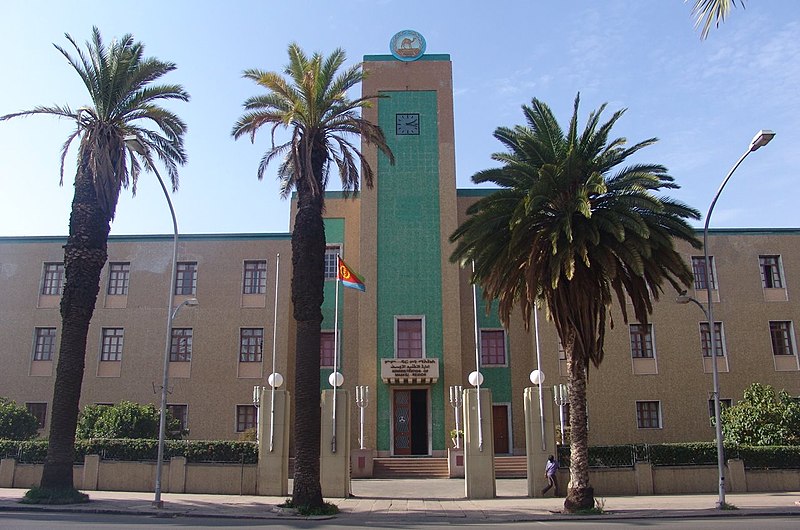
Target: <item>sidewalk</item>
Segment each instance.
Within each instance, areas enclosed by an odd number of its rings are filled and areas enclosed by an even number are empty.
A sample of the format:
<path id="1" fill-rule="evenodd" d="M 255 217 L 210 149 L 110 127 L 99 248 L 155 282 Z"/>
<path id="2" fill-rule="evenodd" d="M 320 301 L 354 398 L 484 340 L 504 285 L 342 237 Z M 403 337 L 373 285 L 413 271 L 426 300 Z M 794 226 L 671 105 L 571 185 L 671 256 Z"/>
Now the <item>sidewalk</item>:
<path id="1" fill-rule="evenodd" d="M 602 518 L 607 519 L 706 517 L 763 515 L 800 516 L 800 507 L 794 503 L 800 499 L 800 492 L 744 494 L 728 494 L 725 499 L 739 510 L 715 510 L 717 495 L 694 495 L 622 497 L 605 497 L 605 514 L 597 516 L 575 516 L 560 513 L 564 499 L 557 498 L 531 499 L 526 496 L 526 481 L 522 479 L 497 479 L 497 498 L 485 500 L 464 499 L 464 484 L 462 479 L 391 479 L 354 479 L 352 483 L 353 497 L 346 499 L 327 499 L 339 506 L 340 512 L 335 518 L 362 522 L 387 523 L 398 522 L 504 522 Z M 0 489 L 0 512 L 15 511 L 42 511 L 179 516 L 261 519 L 284 519 L 303 518 L 276 507 L 286 500 L 281 497 L 239 496 L 198 494 L 163 494 L 164 508 L 159 510 L 151 506 L 153 493 L 89 491 L 91 502 L 83 505 L 49 506 L 19 504 L 25 489 Z"/>

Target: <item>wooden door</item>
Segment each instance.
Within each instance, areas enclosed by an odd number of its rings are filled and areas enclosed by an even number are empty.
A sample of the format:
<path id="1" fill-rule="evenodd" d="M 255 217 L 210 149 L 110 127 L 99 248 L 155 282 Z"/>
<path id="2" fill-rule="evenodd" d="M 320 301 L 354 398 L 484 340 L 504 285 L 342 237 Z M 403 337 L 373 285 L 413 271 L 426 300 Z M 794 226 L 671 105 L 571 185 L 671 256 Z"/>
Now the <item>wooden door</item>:
<path id="1" fill-rule="evenodd" d="M 411 413 L 411 392 L 408 390 L 394 390 L 393 414 L 394 432 L 394 455 L 410 455 L 412 446 Z"/>
<path id="2" fill-rule="evenodd" d="M 493 413 L 494 448 L 495 454 L 508 454 L 509 452 L 508 405 L 493 405 L 492 409 Z"/>

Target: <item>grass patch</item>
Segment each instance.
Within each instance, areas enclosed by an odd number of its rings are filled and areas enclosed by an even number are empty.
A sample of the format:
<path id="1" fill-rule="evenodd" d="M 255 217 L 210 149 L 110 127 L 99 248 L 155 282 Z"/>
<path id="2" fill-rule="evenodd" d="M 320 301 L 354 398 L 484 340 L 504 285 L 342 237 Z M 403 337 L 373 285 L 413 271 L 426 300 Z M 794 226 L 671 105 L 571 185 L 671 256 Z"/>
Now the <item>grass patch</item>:
<path id="1" fill-rule="evenodd" d="M 291 508 L 296 510 L 299 515 L 308 516 L 329 516 L 338 514 L 339 512 L 338 506 L 334 504 L 326 502 L 325 501 L 321 507 L 312 507 L 307 505 L 303 506 L 298 506 L 294 505 L 291 499 L 287 499 L 284 503 L 278 506 L 284 508 Z"/>
<path id="2" fill-rule="evenodd" d="M 73 488 L 61 489 L 44 489 L 39 487 L 35 487 L 26 492 L 20 503 L 27 504 L 36 504 L 59 505 L 89 503 L 89 496 Z"/>
<path id="3" fill-rule="evenodd" d="M 724 510 L 737 510 L 740 509 L 736 506 L 732 504 L 726 503 L 728 502 L 723 502 L 719 507 L 719 509 Z"/>

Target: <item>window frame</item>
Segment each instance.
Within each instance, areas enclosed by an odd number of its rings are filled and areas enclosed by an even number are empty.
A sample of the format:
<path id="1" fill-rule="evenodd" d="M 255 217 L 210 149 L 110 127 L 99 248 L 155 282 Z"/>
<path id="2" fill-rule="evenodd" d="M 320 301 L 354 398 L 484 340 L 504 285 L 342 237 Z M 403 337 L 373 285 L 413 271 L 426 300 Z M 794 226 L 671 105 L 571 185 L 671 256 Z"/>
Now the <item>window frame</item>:
<path id="1" fill-rule="evenodd" d="M 712 358 L 710 335 L 710 326 L 708 321 L 699 322 L 699 327 L 701 346 L 701 354 L 703 358 Z M 715 334 L 717 350 L 717 357 L 725 357 L 727 353 L 725 345 L 725 338 L 723 322 L 715 320 Z"/>
<path id="2" fill-rule="evenodd" d="M 242 433 L 252 428 L 257 428 L 258 408 L 252 404 L 236 404 L 236 414 L 235 433 Z M 252 418 L 252 424 L 247 420 Z"/>
<path id="3" fill-rule="evenodd" d="M 189 296 L 196 295 L 198 270 L 198 261 L 181 261 L 176 264 L 175 290 L 174 294 L 180 296 Z M 190 275 L 190 279 L 186 277 Z"/>
<path id="4" fill-rule="evenodd" d="M 102 327 L 101 333 L 100 362 L 117 362 L 122 361 L 124 345 L 124 328 L 120 327 Z"/>
<path id="5" fill-rule="evenodd" d="M 42 277 L 42 283 L 39 291 L 41 295 L 50 296 L 59 296 L 63 294 L 65 279 L 65 267 L 63 262 L 43 262 Z"/>
<path id="6" fill-rule="evenodd" d="M 333 369 L 335 364 L 336 344 L 336 333 L 332 330 L 321 330 L 320 351 L 320 369 Z M 330 339 L 330 344 L 332 344 L 333 348 L 330 352 L 330 364 L 327 363 L 327 358 L 323 356 L 323 346 L 327 345 L 323 339 Z"/>
<path id="7" fill-rule="evenodd" d="M 167 410 L 171 413 L 173 417 L 179 420 L 181 424 L 180 428 L 182 432 L 188 432 L 188 404 L 184 404 L 168 403 L 166 406 Z M 174 410 L 180 408 L 184 411 L 180 416 L 174 415 Z"/>
<path id="8" fill-rule="evenodd" d="M 245 260 L 243 263 L 243 271 L 242 294 L 250 295 L 257 294 L 266 294 L 267 270 L 267 260 Z"/>
<path id="9" fill-rule="evenodd" d="M 482 328 L 479 330 L 480 350 L 480 362 L 481 366 L 495 366 L 500 367 L 508 365 L 508 353 L 507 334 L 505 329 L 501 328 Z M 487 362 L 493 357 L 490 355 L 485 353 L 484 346 L 484 333 L 495 337 L 500 336 L 502 344 L 502 359 L 498 362 Z"/>
<path id="10" fill-rule="evenodd" d="M 177 328 L 173 327 L 172 331 L 170 347 L 170 355 L 169 362 L 191 362 L 193 346 L 193 328 Z M 185 340 L 185 351 L 180 351 L 181 344 L 180 342 L 181 338 Z"/>
<path id="11" fill-rule="evenodd" d="M 244 362 L 248 363 L 257 362 L 263 362 L 264 327 L 258 327 L 248 328 L 240 327 L 239 344 L 239 362 Z M 247 336 L 245 332 L 260 332 L 260 335 L 257 333 L 252 333 Z M 253 340 L 257 341 L 254 344 Z"/>
<path id="12" fill-rule="evenodd" d="M 709 422 L 712 427 L 714 426 L 715 411 L 714 402 L 714 398 L 712 397 L 708 399 Z M 720 398 L 720 415 L 727 408 L 731 407 L 733 404 L 732 398 Z"/>
<path id="13" fill-rule="evenodd" d="M 32 361 L 52 361 L 55 355 L 56 347 L 57 332 L 56 327 L 44 326 L 34 328 L 33 356 Z M 45 336 L 42 332 L 47 331 L 49 333 Z M 43 348 L 48 345 L 47 349 Z"/>
<path id="14" fill-rule="evenodd" d="M 128 295 L 130 276 L 130 262 L 109 262 L 108 283 L 106 293 L 112 296 L 124 296 Z"/>
<path id="15" fill-rule="evenodd" d="M 27 411 L 34 416 L 37 420 L 39 430 L 44 429 L 46 425 L 47 415 L 47 402 L 26 402 L 25 405 Z M 43 410 L 36 410 L 37 406 L 41 406 Z"/>
<path id="16" fill-rule="evenodd" d="M 786 321 L 769 321 L 769 329 L 773 356 L 782 357 L 795 356 L 797 351 L 793 329 L 793 324 L 791 320 Z M 784 344 L 779 347 L 776 338 L 779 338 Z M 774 325 L 785 325 L 785 329 L 781 330 Z M 781 337 L 776 337 L 776 331 L 781 332 Z"/>
<path id="17" fill-rule="evenodd" d="M 656 353 L 653 323 L 648 323 L 644 332 L 640 331 L 644 325 L 640 323 L 629 324 L 629 337 L 631 356 L 634 359 L 656 359 Z M 642 347 L 636 349 L 634 345 L 639 345 L 640 342 Z M 634 341 L 635 337 L 640 337 L 639 341 Z"/>
<path id="18" fill-rule="evenodd" d="M 695 291 L 705 291 L 709 290 L 705 283 L 706 282 L 705 275 L 706 261 L 704 256 L 691 256 L 691 262 L 693 277 L 693 283 Z M 716 270 L 715 257 L 712 255 L 708 257 L 710 264 L 710 269 L 709 273 L 711 286 L 711 291 L 718 290 L 718 284 Z"/>
<path id="19" fill-rule="evenodd" d="M 663 416 L 661 402 L 660 400 L 636 400 L 636 413 L 637 429 L 663 429 Z M 643 406 L 650 408 L 651 405 L 655 405 L 655 409 L 657 426 L 653 426 L 653 410 L 644 410 Z"/>
<path id="20" fill-rule="evenodd" d="M 341 255 L 342 251 L 342 245 L 337 243 L 326 244 L 324 260 L 324 277 L 325 281 L 333 281 L 337 280 L 338 274 L 338 261 L 337 257 Z"/>
<path id="21" fill-rule="evenodd" d="M 396 315 L 394 318 L 394 358 L 399 359 L 408 359 L 427 358 L 426 347 L 426 324 L 424 315 Z M 412 321 L 420 322 L 420 357 L 405 356 L 401 357 L 400 355 L 400 342 L 401 342 L 399 326 L 399 322 L 409 322 Z M 411 339 L 401 339 L 404 341 L 413 340 Z"/>
<path id="22" fill-rule="evenodd" d="M 759 267 L 762 285 L 762 288 L 767 289 L 784 289 L 786 285 L 783 270 L 781 255 L 759 255 Z M 766 263 L 767 260 L 774 260 L 774 264 Z M 771 272 L 768 276 L 767 272 Z M 767 285 L 769 283 L 772 285 Z"/>

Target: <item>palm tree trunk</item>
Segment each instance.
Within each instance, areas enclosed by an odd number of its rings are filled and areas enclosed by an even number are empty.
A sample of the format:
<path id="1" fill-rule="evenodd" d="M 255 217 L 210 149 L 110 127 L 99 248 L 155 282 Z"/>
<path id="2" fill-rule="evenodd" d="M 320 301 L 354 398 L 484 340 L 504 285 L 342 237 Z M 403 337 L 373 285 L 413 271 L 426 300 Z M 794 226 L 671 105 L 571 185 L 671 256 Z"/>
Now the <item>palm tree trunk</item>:
<path id="1" fill-rule="evenodd" d="M 567 512 L 594 508 L 593 488 L 589 484 L 588 438 L 586 406 L 587 365 L 580 360 L 574 359 L 574 335 L 571 343 L 564 346 L 568 364 L 568 388 L 570 407 L 570 480 L 564 506 Z"/>
<path id="2" fill-rule="evenodd" d="M 324 273 L 325 233 L 322 215 L 323 197 L 309 188 L 308 184 L 300 179 L 297 186 L 298 206 L 292 238 L 292 263 L 293 273 L 291 285 L 294 316 L 296 323 L 295 382 L 295 419 L 294 423 L 295 461 L 292 503 L 297 507 L 319 508 L 323 506 L 320 478 L 320 433 L 321 429 L 320 388 L 320 337 L 322 318 L 321 306 L 324 299 Z M 321 175 L 322 162 L 313 159 L 312 164 L 315 174 Z"/>
<path id="3" fill-rule="evenodd" d="M 64 260 L 66 279 L 61 301 L 62 331 L 52 403 L 51 422 L 47 454 L 40 486 L 44 489 L 73 489 L 74 444 L 85 361 L 87 336 L 98 293 L 101 272 L 107 258 L 107 241 L 110 228 L 110 219 L 99 207 L 91 174 L 85 159 L 76 177 L 69 231 Z"/>

